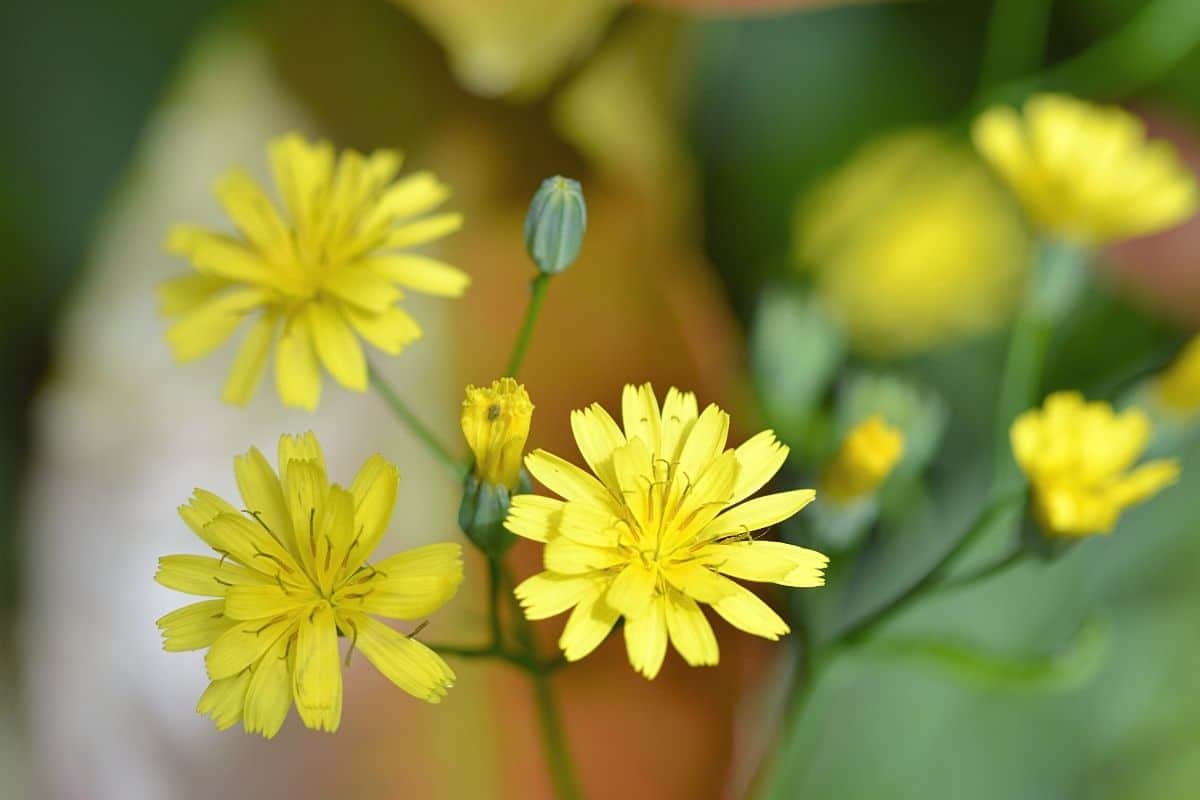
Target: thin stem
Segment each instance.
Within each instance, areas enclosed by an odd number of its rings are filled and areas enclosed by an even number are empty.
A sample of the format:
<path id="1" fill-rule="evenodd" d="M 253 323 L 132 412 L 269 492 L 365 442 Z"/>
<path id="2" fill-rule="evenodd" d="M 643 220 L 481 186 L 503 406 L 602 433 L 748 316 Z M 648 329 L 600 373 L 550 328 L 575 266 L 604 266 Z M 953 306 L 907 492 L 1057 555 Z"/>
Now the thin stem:
<path id="1" fill-rule="evenodd" d="M 955 590 L 976 584 L 1000 574 L 1023 561 L 1026 554 L 1024 549 L 1018 546 L 1003 556 L 964 574 L 950 578 L 932 587 L 938 592 Z"/>
<path id="2" fill-rule="evenodd" d="M 532 283 L 530 300 L 522 326 L 507 365 L 505 375 L 509 377 L 516 377 L 522 365 L 528 347 L 532 337 L 533 330 L 541 309 L 550 280 L 552 275 L 540 272 Z"/>
<path id="3" fill-rule="evenodd" d="M 567 747 L 567 742 L 560 712 L 552 692 L 548 673 L 539 670 L 529 672 L 533 682 L 535 698 L 544 746 L 556 795 L 561 800 L 571 800 L 582 797 Z"/>
<path id="4" fill-rule="evenodd" d="M 947 571 L 958 557 L 987 530 L 1000 515 L 1009 510 L 1015 498 L 1007 497 L 991 503 L 979 516 L 971 527 L 922 577 L 880 608 L 839 631 L 835 636 L 831 647 L 853 646 L 866 640 L 872 633 L 921 596 L 926 590 L 939 583 Z"/>
<path id="5" fill-rule="evenodd" d="M 492 649 L 502 650 L 504 645 L 500 615 L 499 598 L 501 590 L 501 567 L 497 558 L 488 556 L 488 576 L 489 580 L 488 595 L 490 631 Z"/>
<path id="6" fill-rule="evenodd" d="M 368 368 L 370 383 L 386 402 L 398 420 L 410 430 L 425 446 L 451 473 L 456 480 L 462 481 L 466 475 L 466 468 L 438 439 L 428 426 L 423 423 L 373 366 Z"/>

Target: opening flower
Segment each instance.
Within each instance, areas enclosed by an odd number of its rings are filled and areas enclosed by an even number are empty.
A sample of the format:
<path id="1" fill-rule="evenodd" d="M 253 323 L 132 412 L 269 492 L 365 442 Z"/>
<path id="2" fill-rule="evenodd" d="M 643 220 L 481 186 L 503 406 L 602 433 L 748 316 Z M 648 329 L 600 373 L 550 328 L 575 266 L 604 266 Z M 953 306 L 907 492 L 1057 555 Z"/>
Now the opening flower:
<path id="1" fill-rule="evenodd" d="M 848 432 L 837 453 L 824 474 L 822 484 L 823 496 L 828 495 L 835 503 L 849 503 L 873 493 L 887 479 L 904 453 L 904 436 L 898 429 L 890 425 L 880 415 L 873 415 L 855 426 Z"/>
<path id="2" fill-rule="evenodd" d="M 370 564 L 366 562 L 385 532 L 396 500 L 398 470 L 377 454 L 364 463 L 348 490 L 329 482 L 319 444 L 311 433 L 280 438 L 277 475 L 260 451 L 253 448 L 234 463 L 244 511 L 199 488 L 179 511 L 188 526 L 220 556 L 180 555 L 162 557 L 155 580 L 171 589 L 208 598 L 158 619 L 166 651 L 209 649 L 204 659 L 211 682 L 197 707 L 222 730 L 242 721 L 245 730 L 273 738 L 282 725 L 293 702 L 306 727 L 333 732 L 339 727 L 342 710 L 342 682 L 338 634 L 350 641 L 346 659 L 357 649 L 400 689 L 429 702 L 438 703 L 455 680 L 453 672 L 437 653 L 370 615 L 405 620 L 422 619 L 451 599 L 462 579 L 461 547 L 453 542 L 422 546 Z"/>
<path id="3" fill-rule="evenodd" d="M 522 456 L 529 431 L 534 407 L 525 388 L 514 379 L 506 377 L 493 382 L 490 387 L 480 388 L 472 385 L 467 387 L 461 415 L 461 428 L 474 457 L 474 471 L 479 480 L 492 485 L 515 489 L 519 480 Z"/>
<path id="4" fill-rule="evenodd" d="M 506 525 L 513 533 L 544 543 L 545 571 L 522 582 L 515 590 L 529 619 L 542 619 L 573 609 L 559 643 L 567 659 L 575 661 L 595 650 L 622 616 L 628 655 L 633 668 L 650 679 L 658 675 L 669 640 L 689 665 L 715 665 L 719 656 L 715 635 L 698 603 L 706 603 L 736 628 L 773 640 L 788 632 L 788 626 L 762 599 L 729 577 L 800 587 L 822 586 L 826 555 L 790 544 L 758 540 L 753 533 L 791 517 L 814 499 L 813 490 L 795 490 L 747 500 L 780 470 L 789 451 L 767 430 L 734 449 L 725 449 L 730 417 L 713 404 L 699 414 L 695 395 L 670 388 L 661 409 L 649 383 L 640 387 L 625 386 L 622 404 L 623 430 L 598 403 L 570 415 L 574 438 L 592 474 L 542 449 L 530 453 L 524 461 L 531 475 L 564 500 L 535 495 L 515 496 Z"/>
<path id="5" fill-rule="evenodd" d="M 1032 484 L 1034 515 L 1046 533 L 1054 536 L 1078 537 L 1111 532 L 1125 509 L 1149 498 L 1177 480 L 1179 468 L 1177 460 L 1156 460 L 1131 469 L 1145 449 L 1152 428 L 1144 412 L 1134 408 L 1117 414 L 1107 402 L 1087 403 L 1078 392 L 1058 392 L 1047 398 L 1042 409 L 1028 410 L 1015 421 L 1010 432 L 1015 459 Z"/>
<path id="6" fill-rule="evenodd" d="M 391 356 L 421 336 L 421 327 L 397 304 L 406 289 L 442 297 L 460 297 L 470 281 L 459 269 L 425 256 L 399 251 L 432 241 L 460 228 L 462 215 L 454 213 L 428 214 L 446 199 L 449 190 L 429 173 L 421 172 L 394 181 L 402 160 L 397 151 L 379 150 L 367 157 L 349 149 L 338 158 L 329 142 L 310 144 L 294 133 L 274 140 L 269 147 L 270 161 L 285 213 L 281 213 L 265 192 L 244 172 L 234 169 L 219 180 L 216 194 L 240 234 L 232 236 L 187 225 L 175 226 L 167 240 L 168 250 L 191 261 L 194 271 L 164 282 L 159 291 L 162 314 L 177 318 L 165 335 L 177 361 L 189 361 L 209 355 L 227 341 L 247 318 L 253 321 L 239 348 L 222 395 L 227 402 L 243 405 L 253 396 L 274 346 L 276 388 L 284 404 L 314 410 L 321 394 L 321 365 L 344 388 L 365 392 L 369 374 L 360 338 Z"/>
<path id="7" fill-rule="evenodd" d="M 1021 112 L 1005 106 L 990 108 L 975 121 L 972 134 L 977 149 L 1018 196 L 1031 220 L 1048 232 L 1069 240 L 1095 245 L 1153 233 L 1176 225 L 1193 214 L 1198 200 L 1194 178 L 1179 160 L 1172 145 L 1164 141 L 1147 141 L 1142 121 L 1120 108 L 1097 106 L 1065 95 L 1043 94 L 1029 99 Z"/>

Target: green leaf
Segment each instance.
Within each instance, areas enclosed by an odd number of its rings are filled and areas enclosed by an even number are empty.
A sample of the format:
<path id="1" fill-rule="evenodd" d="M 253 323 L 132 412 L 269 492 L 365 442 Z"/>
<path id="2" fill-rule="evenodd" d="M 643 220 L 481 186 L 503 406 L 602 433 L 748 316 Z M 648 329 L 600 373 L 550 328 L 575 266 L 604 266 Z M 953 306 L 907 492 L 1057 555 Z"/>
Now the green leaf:
<path id="1" fill-rule="evenodd" d="M 1006 654 L 987 652 L 968 642 L 929 638 L 897 638 L 878 641 L 862 651 L 865 656 L 929 667 L 965 684 L 992 691 L 1014 690 L 1060 692 L 1077 688 L 1088 682 L 1103 662 L 1110 638 L 1109 624 L 1097 619 L 1084 620 L 1073 638 L 1053 654 Z"/>

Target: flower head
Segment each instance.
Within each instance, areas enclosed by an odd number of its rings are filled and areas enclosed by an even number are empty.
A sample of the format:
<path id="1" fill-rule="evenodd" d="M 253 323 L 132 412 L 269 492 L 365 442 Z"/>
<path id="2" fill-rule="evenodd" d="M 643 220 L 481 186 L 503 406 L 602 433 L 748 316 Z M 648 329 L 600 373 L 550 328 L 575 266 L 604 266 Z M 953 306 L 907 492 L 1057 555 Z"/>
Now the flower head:
<path id="1" fill-rule="evenodd" d="M 519 479 L 522 455 L 529 432 L 534 407 L 525 388 L 514 379 L 506 377 L 495 381 L 488 387 L 482 388 L 471 385 L 467 387 L 461 415 L 461 428 L 475 459 L 475 475 L 484 483 L 516 489 Z"/>
<path id="2" fill-rule="evenodd" d="M 624 634 L 630 661 L 637 671 L 652 679 L 663 664 L 668 640 L 691 666 L 718 663 L 717 641 L 697 602 L 708 604 L 736 628 L 773 640 L 788 632 L 788 625 L 756 595 L 726 576 L 798 587 L 822 586 L 825 555 L 786 543 L 757 540 L 752 534 L 790 517 L 814 499 L 813 490 L 796 490 L 747 500 L 781 468 L 788 450 L 767 430 L 734 449 L 725 449 L 730 417 L 713 404 L 699 414 L 695 396 L 670 388 L 661 409 L 650 385 L 624 387 L 621 428 L 599 404 L 571 413 L 575 441 L 592 474 L 540 449 L 528 455 L 524 463 L 535 478 L 564 500 L 530 494 L 515 496 L 506 525 L 513 533 L 544 543 L 545 571 L 522 582 L 515 591 L 530 619 L 542 619 L 573 609 L 559 643 L 568 661 L 583 658 L 602 642 L 620 616 L 625 618 Z"/>
<path id="3" fill-rule="evenodd" d="M 1088 403 L 1076 392 L 1058 392 L 1047 398 L 1042 409 L 1028 410 L 1017 419 L 1011 428 L 1011 441 L 1016 461 L 1032 485 L 1035 517 L 1048 535 L 1064 537 L 1078 537 L 1110 532 L 1125 509 L 1152 496 L 1178 479 L 1179 467 L 1175 460 L 1156 460 L 1131 469 L 1146 447 L 1151 427 L 1144 413 L 1134 408 L 1118 414 L 1105 402 Z"/>
<path id="4" fill-rule="evenodd" d="M 904 437 L 900 430 L 890 425 L 879 415 L 873 415 L 855 426 L 848 432 L 837 453 L 824 474 L 822 484 L 823 493 L 837 503 L 847 503 L 871 494 L 886 480 L 904 453 Z"/>
<path id="5" fill-rule="evenodd" d="M 1196 335 L 1188 344 L 1169 368 L 1156 378 L 1154 382 L 1155 396 L 1161 405 L 1176 415 L 1187 417 L 1200 412 L 1200 335 Z"/>
<path id="6" fill-rule="evenodd" d="M 269 147 L 270 161 L 283 203 L 283 214 L 251 177 L 237 169 L 226 174 L 217 184 L 217 195 L 238 230 L 236 237 L 181 224 L 168 236 L 168 250 L 191 261 L 194 270 L 160 286 L 161 313 L 178 318 L 167 331 L 168 342 L 177 360 L 188 361 L 206 356 L 226 342 L 245 319 L 254 319 L 236 356 L 222 395 L 227 402 L 244 405 L 256 390 L 274 345 L 276 387 L 283 403 L 312 410 L 319 404 L 322 366 L 342 386 L 360 392 L 367 388 L 367 367 L 360 338 L 393 356 L 421 335 L 420 326 L 397 304 L 405 289 L 439 296 L 458 297 L 470 280 L 456 268 L 421 255 L 399 251 L 440 238 L 461 226 L 459 213 L 427 214 L 446 200 L 448 188 L 424 171 L 395 181 L 402 158 L 395 151 L 379 150 L 368 156 L 349 150 L 336 157 L 330 143 L 311 144 L 293 133 L 274 140 Z"/>
<path id="7" fill-rule="evenodd" d="M 156 580 L 166 587 L 207 598 L 158 619 L 166 651 L 209 649 L 204 660 L 212 682 L 199 701 L 198 711 L 211 716 L 220 730 L 241 722 L 246 730 L 270 738 L 278 732 L 293 702 L 306 727 L 335 732 L 342 716 L 342 681 L 338 639 L 340 633 L 358 650 L 400 688 L 427 702 L 440 702 L 455 676 L 437 653 L 370 615 L 407 620 L 424 618 L 452 597 L 462 579 L 461 547 L 449 542 L 412 549 L 371 564 L 366 562 L 386 530 L 396 496 L 398 470 L 378 455 L 367 460 L 348 489 L 329 483 L 320 447 L 311 432 L 300 437 L 284 436 L 279 443 L 278 475 L 257 448 L 234 460 L 244 511 L 201 489 L 178 511 L 192 530 L 220 556 L 178 555 L 161 558 Z"/>
<path id="8" fill-rule="evenodd" d="M 1140 119 L 1119 108 L 1098 106 L 1067 96 L 1043 93 L 1028 100 L 1021 113 L 1004 105 L 989 109 L 975 121 L 972 134 L 976 147 L 1022 202 L 1029 217 L 1045 231 L 1070 240 L 1095 245 L 1156 232 L 1181 222 L 1195 212 L 1197 195 L 1194 178 L 1179 161 L 1171 145 L 1163 141 L 1148 142 Z"/>
<path id="9" fill-rule="evenodd" d="M 918 129 L 888 136 L 865 146 L 843 167 L 818 185 L 799 207 L 796 219 L 796 249 L 799 262 L 814 273 L 817 297 L 847 331 L 856 350 L 884 358 L 919 351 L 999 327 L 1015 307 L 1029 238 L 1009 198 L 967 148 L 957 145 L 938 132 Z"/>

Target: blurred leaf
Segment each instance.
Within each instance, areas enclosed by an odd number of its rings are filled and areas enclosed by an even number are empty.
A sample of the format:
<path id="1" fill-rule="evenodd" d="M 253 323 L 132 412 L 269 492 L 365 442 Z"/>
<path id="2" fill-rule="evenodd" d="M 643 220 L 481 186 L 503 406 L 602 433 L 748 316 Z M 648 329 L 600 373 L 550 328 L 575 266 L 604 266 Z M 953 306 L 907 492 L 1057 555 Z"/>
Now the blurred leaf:
<path id="1" fill-rule="evenodd" d="M 881 640 L 865 647 L 862 652 L 868 657 L 902 662 L 932 669 L 960 682 L 986 690 L 1066 691 L 1083 685 L 1095 674 L 1104 660 L 1110 640 L 1110 627 L 1096 618 L 1084 621 L 1073 638 L 1058 652 L 1048 655 L 1013 655 L 988 652 L 967 642 L 933 638 L 896 638 Z"/>

